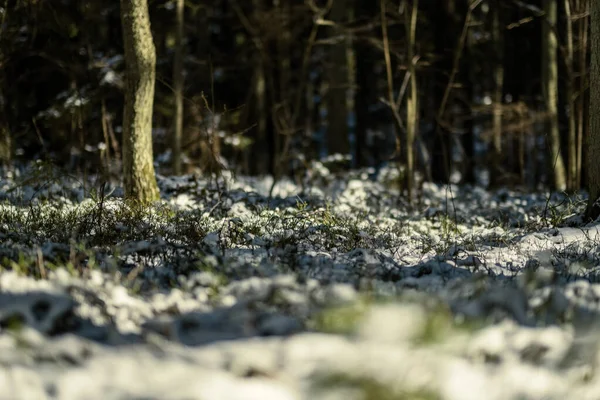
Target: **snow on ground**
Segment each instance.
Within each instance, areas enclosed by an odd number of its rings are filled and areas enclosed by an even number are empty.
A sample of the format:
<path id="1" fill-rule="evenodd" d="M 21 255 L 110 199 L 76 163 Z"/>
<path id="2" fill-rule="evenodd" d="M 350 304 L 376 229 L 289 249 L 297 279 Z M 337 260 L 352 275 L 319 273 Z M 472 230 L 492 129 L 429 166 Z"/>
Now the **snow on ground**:
<path id="1" fill-rule="evenodd" d="M 272 179 L 225 176 L 217 180 L 195 177 L 159 177 L 162 199 L 149 210 L 122 202 L 120 187 L 86 182 L 35 167 L 23 174 L 0 179 L 0 399 L 346 399 L 599 399 L 600 393 L 598 316 L 600 305 L 598 225 L 584 225 L 578 217 L 585 199 L 558 194 L 528 194 L 505 190 L 493 192 L 471 187 L 425 185 L 416 205 L 408 205 L 393 189 L 393 180 L 383 171 L 376 181 L 360 170 L 338 178 L 324 173 L 299 187 L 288 180 L 278 183 L 269 199 Z"/>

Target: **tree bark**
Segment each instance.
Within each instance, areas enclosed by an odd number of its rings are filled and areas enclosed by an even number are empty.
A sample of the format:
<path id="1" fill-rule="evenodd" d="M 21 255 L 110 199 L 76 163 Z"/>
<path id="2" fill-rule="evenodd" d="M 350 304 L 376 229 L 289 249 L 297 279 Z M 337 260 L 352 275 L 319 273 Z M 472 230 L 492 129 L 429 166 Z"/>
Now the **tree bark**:
<path id="1" fill-rule="evenodd" d="M 407 54 L 408 74 L 410 74 L 410 87 L 406 104 L 406 170 L 404 186 L 406 190 L 409 202 L 412 202 L 414 183 L 414 175 L 415 171 L 414 160 L 414 147 L 415 139 L 417 135 L 419 118 L 418 97 L 418 91 L 415 62 L 416 31 L 418 7 L 418 0 L 414 0 L 410 10 L 405 10 L 405 22 L 407 38 Z"/>
<path id="2" fill-rule="evenodd" d="M 467 25 L 467 30 L 462 54 L 459 64 L 458 79 L 460 83 L 460 98 L 457 104 L 460 110 L 460 127 L 461 131 L 460 140 L 462 151 L 461 183 L 466 184 L 476 184 L 475 133 L 474 114 L 472 108 L 474 101 L 474 86 L 473 82 L 477 81 L 474 62 L 471 62 L 473 53 L 473 39 L 468 26 L 470 17 L 470 10 L 471 0 L 463 0 L 459 2 L 457 9 L 457 16 L 462 23 Z"/>
<path id="3" fill-rule="evenodd" d="M 173 77 L 173 87 L 175 107 L 174 114 L 174 123 L 172 141 L 172 163 L 173 173 L 179 176 L 182 172 L 182 148 L 183 126 L 184 109 L 183 108 L 183 94 L 184 86 L 183 63 L 184 33 L 184 0 L 177 0 L 176 5 L 176 24 L 175 47 Z"/>
<path id="4" fill-rule="evenodd" d="M 250 169 L 254 174 L 263 175 L 269 173 L 270 165 L 272 164 L 271 153 L 269 150 L 269 142 L 273 135 L 268 130 L 268 124 L 269 116 L 267 90 L 266 63 L 268 50 L 265 47 L 264 39 L 257 37 L 253 38 L 256 48 L 256 52 L 253 57 L 254 76 L 253 77 L 253 94 L 254 100 L 253 117 L 256 124 L 254 142 L 251 149 L 253 161 Z M 252 0 L 252 5 L 254 12 L 262 17 L 265 7 L 263 0 Z M 255 21 L 259 21 L 258 17 L 255 17 Z"/>
<path id="5" fill-rule="evenodd" d="M 542 76 L 543 94 L 545 101 L 547 116 L 548 138 L 550 150 L 550 165 L 552 172 L 552 187 L 556 190 L 562 191 L 566 189 L 566 172 L 563 158 L 560 148 L 560 137 L 558 115 L 558 76 L 557 53 L 558 48 L 556 32 L 555 31 L 557 20 L 557 0 L 544 0 L 544 5 L 545 19 L 542 26 Z"/>
<path id="6" fill-rule="evenodd" d="M 8 120 L 6 114 L 6 104 L 2 104 L 0 110 L 0 165 L 10 167 L 12 162 L 12 140 L 10 128 Z M 2 81 L 6 81 L 3 78 Z"/>
<path id="7" fill-rule="evenodd" d="M 564 0 L 566 40 L 566 45 L 567 55 L 566 53 L 567 77 L 565 83 L 565 92 L 567 97 L 568 139 L 568 155 L 567 159 L 568 165 L 568 171 L 567 188 L 570 192 L 574 192 L 579 188 L 577 166 L 577 138 L 575 109 L 574 88 L 574 42 L 571 7 L 570 0 Z"/>
<path id="8" fill-rule="evenodd" d="M 328 154 L 340 153 L 345 155 L 350 152 L 347 121 L 348 115 L 346 92 L 348 88 L 348 75 L 347 42 L 344 38 L 339 36 L 343 34 L 339 26 L 334 26 L 329 29 L 329 37 L 335 42 L 330 46 L 327 67 L 328 90 L 327 95 L 327 119 L 328 123 L 327 132 Z M 346 21 L 347 6 L 345 0 L 334 0 L 332 6 L 329 17 L 335 23 L 341 25 Z"/>
<path id="9" fill-rule="evenodd" d="M 579 77 L 578 87 L 579 93 L 577 100 L 578 119 L 577 128 L 577 177 L 578 187 L 585 186 L 584 172 L 582 167 L 584 155 L 583 142 L 587 135 L 589 128 L 588 119 L 589 121 L 589 105 L 588 74 L 588 46 L 589 26 L 590 20 L 589 13 L 590 2 L 586 0 L 579 4 L 581 8 L 576 11 L 589 16 L 583 18 L 578 22 L 579 56 L 579 61 L 578 65 Z"/>
<path id="10" fill-rule="evenodd" d="M 7 126 L 3 124 L 5 126 L 0 125 L 0 165 L 10 166 L 12 159 L 12 144 L 10 132 Z"/>
<path id="11" fill-rule="evenodd" d="M 376 96 L 372 96 L 373 90 L 373 61 L 375 58 L 369 44 L 355 41 L 354 46 L 356 54 L 355 82 L 357 87 L 354 93 L 354 111 L 356 118 L 355 136 L 356 138 L 356 159 L 358 167 L 365 167 L 370 165 L 372 157 L 370 153 L 373 149 L 368 148 L 369 145 L 367 140 L 368 130 L 374 126 L 375 122 L 369 110 L 369 106 L 376 101 Z"/>
<path id="12" fill-rule="evenodd" d="M 490 186 L 494 187 L 498 185 L 501 173 L 502 153 L 502 108 L 504 85 L 504 52 L 502 15 L 500 10 L 501 4 L 501 0 L 494 0 L 493 7 L 492 40 L 494 47 L 494 88 L 493 111 L 492 142 L 492 164 L 490 172 Z"/>
<path id="13" fill-rule="evenodd" d="M 154 171 L 152 145 L 152 124 L 156 55 L 151 33 L 147 0 L 121 0 L 121 12 L 126 70 L 125 101 L 123 121 L 123 178 L 126 198 L 143 203 L 148 203 L 160 198 Z"/>
<path id="14" fill-rule="evenodd" d="M 257 121 L 256 130 L 256 137 L 255 154 L 260 156 L 255 160 L 257 173 L 262 175 L 268 173 L 271 162 L 268 150 L 268 116 L 266 86 L 265 69 L 262 54 L 257 54 L 255 64 L 254 89 L 255 93 L 255 109 Z"/>
<path id="15" fill-rule="evenodd" d="M 591 1 L 591 38 L 590 42 L 591 50 L 590 77 L 590 99 L 589 116 L 590 126 L 587 143 L 587 153 L 586 158 L 589 198 L 586 213 L 587 218 L 594 220 L 600 215 L 600 205 L 597 201 L 600 196 L 600 164 L 597 159 L 600 154 L 600 2 L 596 1 Z"/>

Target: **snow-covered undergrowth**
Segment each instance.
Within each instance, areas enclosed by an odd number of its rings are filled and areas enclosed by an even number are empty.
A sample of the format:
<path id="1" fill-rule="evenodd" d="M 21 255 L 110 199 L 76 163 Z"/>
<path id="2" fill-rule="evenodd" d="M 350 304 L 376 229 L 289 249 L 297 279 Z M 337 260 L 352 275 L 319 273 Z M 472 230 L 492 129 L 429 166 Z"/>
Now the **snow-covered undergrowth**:
<path id="1" fill-rule="evenodd" d="M 583 209 L 583 199 L 563 195 L 525 194 L 504 190 L 491 193 L 479 188 L 424 185 L 419 201 L 410 206 L 394 192 L 385 172 L 370 181 L 366 172 L 354 172 L 335 178 L 322 173 L 317 184 L 299 187 L 285 180 L 277 184 L 270 199 L 271 178 L 223 177 L 211 180 L 190 176 L 175 178 L 159 177 L 162 201 L 148 208 L 124 203 L 120 187 L 84 184 L 68 176 L 29 173 L 17 179 L 3 176 L 0 186 L 0 399 L 566 399 L 600 399 L 599 344 L 600 335 L 599 234 L 596 225 L 584 225 L 577 216 Z"/>

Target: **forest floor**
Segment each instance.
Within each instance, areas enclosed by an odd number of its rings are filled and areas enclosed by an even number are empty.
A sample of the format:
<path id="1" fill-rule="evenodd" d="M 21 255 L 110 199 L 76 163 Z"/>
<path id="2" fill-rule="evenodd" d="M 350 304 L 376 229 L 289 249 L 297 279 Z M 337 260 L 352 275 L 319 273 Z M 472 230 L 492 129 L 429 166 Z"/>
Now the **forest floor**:
<path id="1" fill-rule="evenodd" d="M 475 187 L 424 185 L 422 196 L 414 207 L 404 202 L 389 184 L 395 179 L 384 171 L 377 180 L 368 180 L 365 172 L 353 172 L 336 177 L 324 169 L 305 191 L 288 181 L 280 182 L 269 199 L 270 179 L 223 176 L 216 181 L 192 176 L 158 178 L 162 201 L 148 208 L 124 203 L 120 187 L 93 185 L 34 164 L 19 174 L 3 174 L 0 183 L 0 399 L 66 399 L 246 400 L 328 399 L 407 400 L 600 399 L 600 284 L 600 232 L 595 224 L 584 225 L 578 216 L 585 208 L 585 198 L 548 193 L 528 194 L 504 189 L 492 192 Z"/>

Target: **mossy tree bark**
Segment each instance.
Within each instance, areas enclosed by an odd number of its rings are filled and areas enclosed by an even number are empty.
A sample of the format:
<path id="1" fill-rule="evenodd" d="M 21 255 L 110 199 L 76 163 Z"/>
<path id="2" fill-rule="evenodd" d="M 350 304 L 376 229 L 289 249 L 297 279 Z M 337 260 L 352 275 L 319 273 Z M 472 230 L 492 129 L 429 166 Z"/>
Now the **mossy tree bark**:
<path id="1" fill-rule="evenodd" d="M 153 164 L 152 139 L 152 122 L 155 76 L 156 53 L 151 33 L 147 0 L 120 0 L 126 70 L 125 103 L 123 121 L 123 178 L 126 198 L 138 201 L 142 203 L 147 203 L 159 199 L 159 194 Z"/>
<path id="2" fill-rule="evenodd" d="M 562 191 L 566 189 L 566 171 L 564 161 L 560 149 L 560 137 L 558 115 L 558 70 L 557 59 L 558 43 L 555 30 L 557 25 L 557 0 L 543 0 L 545 16 L 542 29 L 542 83 L 548 121 L 547 125 L 548 129 L 548 139 L 550 150 L 550 166 L 552 170 L 552 185 L 554 189 Z"/>
<path id="3" fill-rule="evenodd" d="M 600 205 L 598 202 L 600 195 L 600 163 L 597 158 L 600 156 L 600 1 L 591 1 L 591 48 L 590 81 L 589 134 L 587 140 L 587 152 L 586 157 L 589 198 L 586 213 L 586 217 L 590 219 L 596 219 L 600 214 Z"/>

